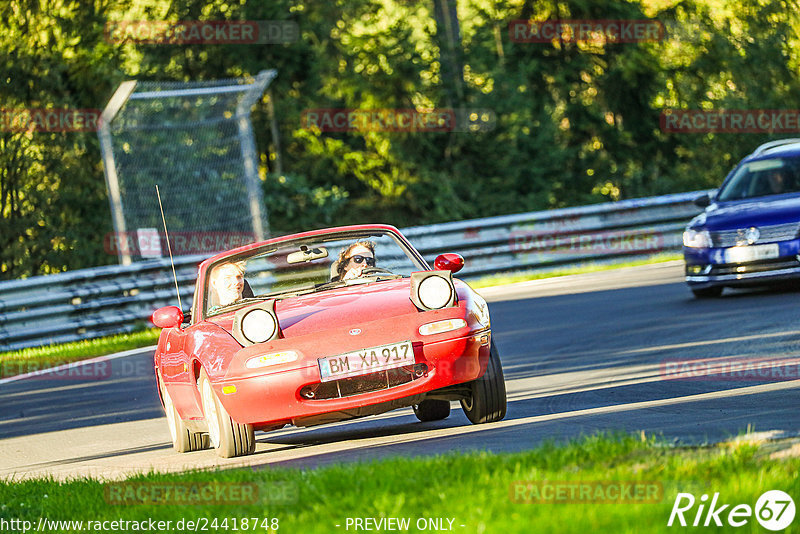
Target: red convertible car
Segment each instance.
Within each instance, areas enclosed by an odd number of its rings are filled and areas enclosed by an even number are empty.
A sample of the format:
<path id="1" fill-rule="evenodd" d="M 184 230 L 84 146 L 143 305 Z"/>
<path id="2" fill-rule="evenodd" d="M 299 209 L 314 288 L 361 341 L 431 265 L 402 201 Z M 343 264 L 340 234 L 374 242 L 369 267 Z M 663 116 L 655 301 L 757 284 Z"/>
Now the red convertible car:
<path id="1" fill-rule="evenodd" d="M 285 425 L 309 426 L 377 414 L 411 405 L 419 421 L 441 420 L 450 414 L 450 400 L 458 400 L 472 424 L 502 420 L 506 412 L 506 393 L 500 358 L 491 337 L 490 318 L 485 300 L 452 274 L 463 268 L 464 259 L 456 254 L 440 254 L 432 268 L 396 228 L 385 225 L 361 225 L 306 232 L 255 243 L 216 255 L 200 263 L 190 320 L 174 305 L 154 311 L 151 321 L 162 329 L 154 359 L 155 376 L 175 449 L 184 452 L 213 447 L 222 458 L 249 454 L 255 451 L 254 431 L 279 429 Z"/>

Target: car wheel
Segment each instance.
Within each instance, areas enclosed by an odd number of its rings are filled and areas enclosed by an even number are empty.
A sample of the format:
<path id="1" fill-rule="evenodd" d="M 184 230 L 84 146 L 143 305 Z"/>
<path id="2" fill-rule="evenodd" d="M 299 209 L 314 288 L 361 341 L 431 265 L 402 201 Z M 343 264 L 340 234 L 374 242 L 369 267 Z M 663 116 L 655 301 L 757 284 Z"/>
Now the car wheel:
<path id="1" fill-rule="evenodd" d="M 699 299 L 716 298 L 721 296 L 723 291 L 723 287 L 719 286 L 714 286 L 698 289 L 692 288 L 691 290 L 695 297 Z"/>
<path id="2" fill-rule="evenodd" d="M 414 413 L 418 420 L 423 422 L 441 420 L 447 418 L 450 413 L 450 402 L 446 400 L 432 399 L 427 399 L 413 406 Z"/>
<path id="3" fill-rule="evenodd" d="M 202 401 L 202 408 L 209 430 L 208 434 L 211 447 L 215 449 L 220 457 L 227 458 L 245 455 L 254 453 L 255 447 L 254 428 L 248 424 L 239 424 L 232 419 L 211 386 L 207 373 L 202 369 L 198 382 L 198 387 Z"/>
<path id="4" fill-rule="evenodd" d="M 209 444 L 209 439 L 207 434 L 199 432 L 193 432 L 188 429 L 180 417 L 176 409 L 159 373 L 157 378 L 160 391 L 164 406 L 165 413 L 174 449 L 180 453 L 191 452 L 208 448 Z"/>
<path id="5" fill-rule="evenodd" d="M 471 423 L 476 424 L 487 423 L 501 420 L 506 416 L 507 403 L 506 392 L 503 373 L 498 352 L 495 343 L 491 343 L 490 356 L 486 371 L 483 376 L 470 383 L 471 394 L 467 397 L 461 399 L 461 404 L 464 411 Z"/>

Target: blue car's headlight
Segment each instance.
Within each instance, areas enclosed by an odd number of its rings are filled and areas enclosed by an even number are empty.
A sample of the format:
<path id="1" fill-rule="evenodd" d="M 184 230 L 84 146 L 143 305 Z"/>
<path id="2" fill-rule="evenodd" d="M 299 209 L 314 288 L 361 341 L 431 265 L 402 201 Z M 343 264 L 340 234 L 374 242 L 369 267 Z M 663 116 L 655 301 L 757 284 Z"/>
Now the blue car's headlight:
<path id="1" fill-rule="evenodd" d="M 710 234 L 707 230 L 695 230 L 690 228 L 685 231 L 683 235 L 683 243 L 685 247 L 694 248 L 709 248 L 712 246 Z"/>

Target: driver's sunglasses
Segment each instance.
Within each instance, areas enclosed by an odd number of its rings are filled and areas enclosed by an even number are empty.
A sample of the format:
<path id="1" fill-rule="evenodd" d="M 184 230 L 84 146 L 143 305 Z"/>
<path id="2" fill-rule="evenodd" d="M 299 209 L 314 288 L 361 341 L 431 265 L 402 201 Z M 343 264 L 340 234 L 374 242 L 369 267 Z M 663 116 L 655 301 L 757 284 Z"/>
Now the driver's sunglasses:
<path id="1" fill-rule="evenodd" d="M 365 262 L 367 266 L 371 267 L 375 266 L 375 259 L 371 257 L 366 257 L 359 255 L 355 255 L 348 258 L 358 265 Z"/>

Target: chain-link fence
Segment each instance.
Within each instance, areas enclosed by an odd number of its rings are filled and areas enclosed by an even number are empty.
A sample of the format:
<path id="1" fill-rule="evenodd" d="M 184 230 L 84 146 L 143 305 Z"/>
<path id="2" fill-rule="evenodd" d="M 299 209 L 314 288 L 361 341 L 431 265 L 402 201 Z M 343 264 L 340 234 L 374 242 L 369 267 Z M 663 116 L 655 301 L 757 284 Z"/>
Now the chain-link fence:
<path id="1" fill-rule="evenodd" d="M 155 185 L 159 188 L 173 253 L 177 255 L 215 252 L 250 241 L 262 240 L 268 235 L 268 224 L 258 174 L 258 162 L 249 111 L 276 75 L 276 70 L 261 71 L 256 77 L 198 82 L 123 82 L 103 112 L 99 134 L 115 232 L 106 241 L 106 250 L 117 255 L 123 265 L 135 260 L 166 255 L 167 247 Z"/>

